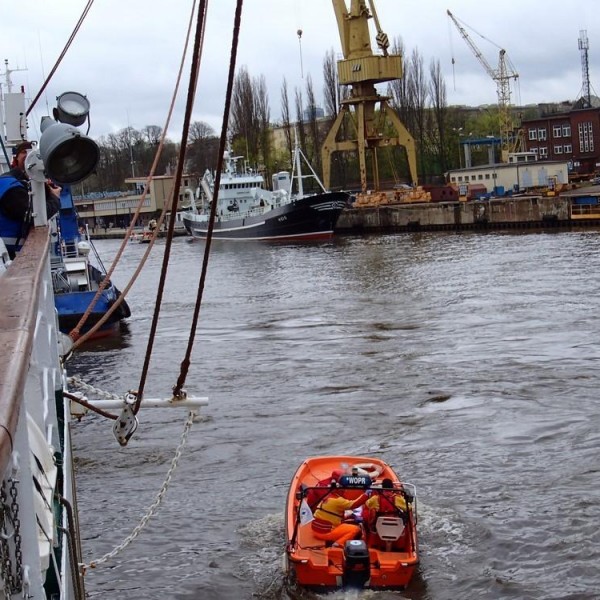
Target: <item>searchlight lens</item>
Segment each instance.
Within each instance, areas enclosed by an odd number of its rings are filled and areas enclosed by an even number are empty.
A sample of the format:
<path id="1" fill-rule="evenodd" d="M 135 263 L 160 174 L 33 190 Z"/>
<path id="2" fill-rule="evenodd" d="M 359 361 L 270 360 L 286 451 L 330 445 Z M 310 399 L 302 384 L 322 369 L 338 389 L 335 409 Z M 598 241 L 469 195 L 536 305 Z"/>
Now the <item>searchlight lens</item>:
<path id="1" fill-rule="evenodd" d="M 42 158 L 47 176 L 60 185 L 78 183 L 90 175 L 95 169 L 99 159 L 99 149 L 96 143 L 73 126 L 62 123 L 55 123 L 45 127 L 39 142 L 39 151 Z"/>
<path id="2" fill-rule="evenodd" d="M 57 107 L 54 111 L 54 116 L 57 121 L 75 126 L 81 126 L 85 121 L 90 109 L 90 104 L 86 97 L 79 93 L 75 92 L 66 92 L 57 97 Z"/>

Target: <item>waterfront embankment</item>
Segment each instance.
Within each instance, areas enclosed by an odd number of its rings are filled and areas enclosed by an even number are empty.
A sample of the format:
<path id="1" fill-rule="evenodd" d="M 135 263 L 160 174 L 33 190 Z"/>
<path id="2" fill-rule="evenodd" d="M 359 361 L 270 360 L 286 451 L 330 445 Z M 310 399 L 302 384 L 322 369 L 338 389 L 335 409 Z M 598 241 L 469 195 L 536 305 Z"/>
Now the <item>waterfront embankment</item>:
<path id="1" fill-rule="evenodd" d="M 452 231 L 486 229 L 519 229 L 594 226 L 600 226 L 600 207 L 597 203 L 597 198 L 589 199 L 589 203 L 581 203 L 579 198 L 567 196 L 528 196 L 524 197 L 498 198 L 464 202 L 433 202 L 418 204 L 395 204 L 346 209 L 340 217 L 335 229 L 340 233 L 364 233 L 415 231 Z"/>

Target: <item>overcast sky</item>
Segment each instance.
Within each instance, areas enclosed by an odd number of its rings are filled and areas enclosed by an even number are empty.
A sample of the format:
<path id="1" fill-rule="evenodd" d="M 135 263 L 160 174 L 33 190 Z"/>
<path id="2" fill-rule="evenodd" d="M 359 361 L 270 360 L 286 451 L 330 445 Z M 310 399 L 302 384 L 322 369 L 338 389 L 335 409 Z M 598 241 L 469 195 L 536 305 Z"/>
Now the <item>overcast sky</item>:
<path id="1" fill-rule="evenodd" d="M 521 104 L 578 99 L 582 89 L 581 53 L 577 45 L 581 30 L 586 30 L 589 41 L 589 67 L 592 93 L 600 92 L 600 23 L 597 0 L 580 0 L 576 3 L 553 0 L 478 2 L 471 0 L 375 0 L 380 23 L 390 39 L 401 38 L 408 53 L 418 48 L 427 70 L 431 59 L 440 61 L 446 82 L 448 104 L 494 104 L 497 99 L 495 82 L 488 76 L 446 14 L 447 9 L 466 24 L 469 35 L 493 68 L 498 65 L 498 48 L 503 47 L 519 75 L 519 85 L 513 90 L 512 103 Z M 148 125 L 164 126 L 182 53 L 192 0 L 172 0 L 167 3 L 144 0 L 96 0 L 79 33 L 31 119 L 29 137 L 36 140 L 40 117 L 50 111 L 57 95 L 72 90 L 85 94 L 92 104 L 90 136 L 97 137 L 131 126 L 139 130 Z M 332 49 L 340 59 L 341 47 L 331 0 L 245 0 L 237 65 L 245 65 L 252 77 L 265 76 L 268 87 L 272 121 L 280 117 L 280 88 L 285 76 L 291 97 L 295 86 L 305 86 L 306 76 L 311 75 L 318 103 L 322 105 L 322 65 L 325 54 Z M 12 75 L 13 85 L 24 85 L 29 98 L 33 98 L 58 57 L 86 5 L 86 0 L 30 0 L 21 6 L 3 0 L 0 10 L 3 53 L 11 68 L 28 69 Z M 220 132 L 235 6 L 235 0 L 209 0 L 207 33 L 193 120 L 203 120 Z M 169 138 L 179 140 L 190 69 L 186 64 L 174 119 L 169 129 Z M 297 29 L 303 31 L 300 44 Z"/>

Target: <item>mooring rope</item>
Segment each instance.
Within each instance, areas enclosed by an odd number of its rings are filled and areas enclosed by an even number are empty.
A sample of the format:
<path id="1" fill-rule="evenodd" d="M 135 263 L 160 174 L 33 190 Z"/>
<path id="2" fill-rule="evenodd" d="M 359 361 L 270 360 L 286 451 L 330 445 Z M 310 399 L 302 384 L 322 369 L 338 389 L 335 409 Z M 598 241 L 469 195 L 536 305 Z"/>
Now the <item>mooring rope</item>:
<path id="1" fill-rule="evenodd" d="M 156 171 L 163 149 L 178 93 L 188 48 L 196 5 L 196 0 L 193 0 L 187 32 L 177 78 L 168 113 L 158 147 L 142 194 L 118 252 L 86 311 L 69 335 L 74 341 L 71 352 L 81 345 L 103 325 L 118 308 L 125 299 L 129 291 L 139 276 L 149 256 L 168 209 L 172 210 L 176 187 L 173 187 L 169 200 L 165 203 L 149 245 L 146 249 L 143 256 L 129 282 L 122 291 L 118 299 L 90 330 L 80 337 L 81 328 L 88 318 L 108 283 L 129 241 L 135 224 L 143 206 L 153 177 Z"/>

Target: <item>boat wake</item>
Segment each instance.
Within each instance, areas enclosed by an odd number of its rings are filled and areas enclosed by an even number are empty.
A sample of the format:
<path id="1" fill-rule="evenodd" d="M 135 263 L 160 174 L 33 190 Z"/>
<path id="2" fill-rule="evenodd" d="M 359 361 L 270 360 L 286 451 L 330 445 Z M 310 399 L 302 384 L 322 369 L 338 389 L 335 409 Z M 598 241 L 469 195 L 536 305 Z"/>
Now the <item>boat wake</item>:
<path id="1" fill-rule="evenodd" d="M 255 596 L 268 600 L 273 599 L 286 598 L 284 575 L 281 566 L 281 562 L 284 549 L 284 518 L 282 514 L 272 514 L 249 523 L 240 529 L 239 533 L 242 538 L 242 544 L 247 548 L 256 550 L 249 556 L 245 556 L 242 560 L 241 569 L 242 576 L 251 577 L 255 583 L 256 587 Z"/>

